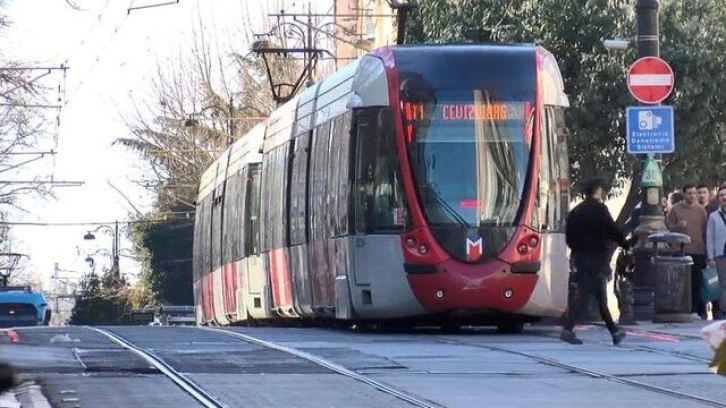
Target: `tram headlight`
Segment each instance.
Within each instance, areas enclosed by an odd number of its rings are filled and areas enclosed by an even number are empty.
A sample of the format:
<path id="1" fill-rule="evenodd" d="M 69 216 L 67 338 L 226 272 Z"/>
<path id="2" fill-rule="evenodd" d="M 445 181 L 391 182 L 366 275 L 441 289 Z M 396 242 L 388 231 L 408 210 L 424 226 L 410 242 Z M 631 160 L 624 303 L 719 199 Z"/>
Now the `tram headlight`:
<path id="1" fill-rule="evenodd" d="M 444 290 L 440 289 L 435 292 L 436 299 L 443 299 L 445 295 L 445 294 Z"/>
<path id="2" fill-rule="evenodd" d="M 539 238 L 536 236 L 531 236 L 529 240 L 529 246 L 534 248 L 535 247 L 539 244 Z"/>
<path id="3" fill-rule="evenodd" d="M 418 249 L 419 253 L 423 255 L 427 253 L 428 252 L 428 248 L 424 245 L 420 245 Z"/>
<path id="4" fill-rule="evenodd" d="M 411 248 L 415 248 L 417 244 L 417 241 L 413 238 L 408 238 L 406 242 L 407 247 Z"/>
<path id="5" fill-rule="evenodd" d="M 505 289 L 503 293 L 503 296 L 508 299 L 510 299 L 513 295 L 513 290 L 511 289 Z"/>
<path id="6" fill-rule="evenodd" d="M 521 244 L 520 244 L 517 249 L 519 253 L 523 255 L 527 253 L 528 252 L 528 248 L 527 245 Z"/>

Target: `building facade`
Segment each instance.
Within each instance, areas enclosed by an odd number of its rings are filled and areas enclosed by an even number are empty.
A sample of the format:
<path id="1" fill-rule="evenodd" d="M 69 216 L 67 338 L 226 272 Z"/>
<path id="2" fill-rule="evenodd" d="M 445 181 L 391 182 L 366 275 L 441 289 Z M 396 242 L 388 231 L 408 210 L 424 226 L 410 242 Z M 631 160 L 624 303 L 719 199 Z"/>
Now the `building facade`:
<path id="1" fill-rule="evenodd" d="M 344 35 L 336 41 L 335 53 L 336 57 L 336 68 L 341 68 L 353 59 L 358 58 L 371 49 L 395 43 L 395 34 L 394 25 L 395 15 L 386 0 L 335 0 L 335 22 Z"/>

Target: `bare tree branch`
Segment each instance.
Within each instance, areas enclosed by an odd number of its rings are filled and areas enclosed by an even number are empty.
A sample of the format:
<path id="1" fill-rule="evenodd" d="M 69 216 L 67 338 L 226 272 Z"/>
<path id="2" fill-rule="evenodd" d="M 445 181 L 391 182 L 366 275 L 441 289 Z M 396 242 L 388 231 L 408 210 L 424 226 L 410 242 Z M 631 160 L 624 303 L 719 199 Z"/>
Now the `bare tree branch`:
<path id="1" fill-rule="evenodd" d="M 200 19 L 193 30 L 195 40 L 189 49 L 180 51 L 178 60 L 159 62 L 146 101 L 134 101 L 134 111 L 123 119 L 134 137 L 117 139 L 114 143 L 136 151 L 146 162 L 155 179 L 154 185 L 145 184 L 144 187 L 152 189 L 157 195 L 156 210 L 164 211 L 181 206 L 193 208 L 201 175 L 228 145 L 230 141 L 243 135 L 258 122 L 258 118 L 268 116 L 275 106 L 267 81 L 265 68 L 261 60 L 243 57 L 233 51 L 221 52 L 218 42 L 205 33 Z M 280 58 L 272 62 L 272 73 L 286 82 L 298 76 L 299 62 Z"/>

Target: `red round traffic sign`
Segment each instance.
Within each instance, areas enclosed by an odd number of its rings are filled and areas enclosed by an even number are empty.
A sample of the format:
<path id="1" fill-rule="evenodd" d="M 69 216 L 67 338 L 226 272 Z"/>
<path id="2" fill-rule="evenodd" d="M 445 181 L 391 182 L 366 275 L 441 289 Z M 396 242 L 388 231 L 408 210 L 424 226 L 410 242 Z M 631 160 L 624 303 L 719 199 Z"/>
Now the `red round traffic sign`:
<path id="1" fill-rule="evenodd" d="M 673 90 L 674 84 L 674 74 L 668 63 L 657 57 L 643 57 L 634 62 L 629 68 L 627 76 L 627 82 L 628 88 L 633 97 L 641 103 L 650 104 L 658 104 L 667 98 Z"/>

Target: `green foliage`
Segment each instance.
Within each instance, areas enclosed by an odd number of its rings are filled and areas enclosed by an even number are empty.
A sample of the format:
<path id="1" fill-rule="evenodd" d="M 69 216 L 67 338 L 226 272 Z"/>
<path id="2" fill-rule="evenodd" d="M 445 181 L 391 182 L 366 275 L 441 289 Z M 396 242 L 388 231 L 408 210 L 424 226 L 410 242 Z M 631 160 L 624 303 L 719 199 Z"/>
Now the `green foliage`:
<path id="1" fill-rule="evenodd" d="M 88 275 L 81 281 L 79 291 L 75 298 L 75 304 L 70 321 L 71 325 L 84 325 L 117 324 L 124 322 L 131 307 L 127 297 L 126 282 L 116 280 L 109 272 L 102 277 L 95 274 Z"/>
<path id="2" fill-rule="evenodd" d="M 193 304 L 192 273 L 193 239 L 193 219 L 171 219 L 167 221 L 135 223 L 132 232 L 132 238 L 137 248 L 140 252 L 143 266 L 142 283 L 153 295 L 151 301 L 156 304 L 187 305 Z M 147 221 L 152 216 L 147 216 Z"/>
<path id="3" fill-rule="evenodd" d="M 421 0 L 408 29 L 408 42 L 525 42 L 541 44 L 558 58 L 572 106 L 569 112 L 571 176 L 576 189 L 586 180 L 595 176 L 610 180 L 616 185 L 631 177 L 639 178 L 638 157 L 627 155 L 625 147 L 625 107 L 638 104 L 629 95 L 624 81 L 628 66 L 636 59 L 634 48 L 625 53 L 607 51 L 600 42 L 604 38 L 631 38 L 635 36 L 635 18 L 632 1 L 616 0 L 527 0 L 515 2 L 508 0 Z M 726 3 L 716 0 L 672 0 L 660 2 L 661 54 L 673 67 L 676 77 L 676 92 L 664 104 L 674 104 L 676 112 L 677 151 L 664 157 L 666 185 L 679 185 L 686 180 L 713 182 L 726 178 L 726 148 L 721 139 L 725 129 L 726 95 L 718 91 L 719 81 L 713 79 L 724 77 L 726 52 Z"/>

